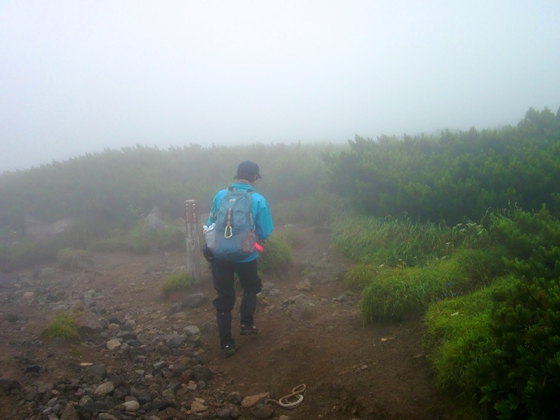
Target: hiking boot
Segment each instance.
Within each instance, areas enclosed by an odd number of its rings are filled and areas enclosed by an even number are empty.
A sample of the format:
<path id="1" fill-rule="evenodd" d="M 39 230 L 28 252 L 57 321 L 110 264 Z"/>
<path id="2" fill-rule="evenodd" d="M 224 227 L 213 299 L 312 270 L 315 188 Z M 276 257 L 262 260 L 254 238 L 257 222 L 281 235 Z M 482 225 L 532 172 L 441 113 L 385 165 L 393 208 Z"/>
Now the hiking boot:
<path id="1" fill-rule="evenodd" d="M 234 344 L 227 344 L 223 346 L 223 350 L 225 354 L 228 358 L 232 356 L 236 353 L 236 350 Z"/>
<path id="2" fill-rule="evenodd" d="M 243 325 L 242 323 L 240 330 L 240 334 L 243 335 L 248 335 L 257 334 L 258 332 L 258 330 L 256 326 L 252 325 L 253 326 L 247 325 Z"/>

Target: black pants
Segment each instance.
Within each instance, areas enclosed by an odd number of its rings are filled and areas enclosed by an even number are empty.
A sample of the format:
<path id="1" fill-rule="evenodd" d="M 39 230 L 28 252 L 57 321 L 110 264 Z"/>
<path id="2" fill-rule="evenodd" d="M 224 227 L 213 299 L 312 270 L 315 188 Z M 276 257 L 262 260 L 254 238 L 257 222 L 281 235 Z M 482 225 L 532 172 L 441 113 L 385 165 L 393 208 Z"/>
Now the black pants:
<path id="1" fill-rule="evenodd" d="M 238 276 L 243 293 L 240 308 L 240 316 L 241 324 L 245 325 L 252 326 L 254 321 L 253 316 L 256 309 L 257 301 L 256 295 L 262 290 L 262 282 L 257 272 L 257 259 L 252 261 L 241 263 L 216 260 L 212 262 L 212 271 L 214 287 L 217 292 L 217 297 L 212 301 L 217 311 L 217 320 L 220 339 L 222 347 L 227 344 L 233 344 L 234 342 L 231 333 L 231 312 L 234 308 L 236 297 L 234 282 L 234 273 Z"/>

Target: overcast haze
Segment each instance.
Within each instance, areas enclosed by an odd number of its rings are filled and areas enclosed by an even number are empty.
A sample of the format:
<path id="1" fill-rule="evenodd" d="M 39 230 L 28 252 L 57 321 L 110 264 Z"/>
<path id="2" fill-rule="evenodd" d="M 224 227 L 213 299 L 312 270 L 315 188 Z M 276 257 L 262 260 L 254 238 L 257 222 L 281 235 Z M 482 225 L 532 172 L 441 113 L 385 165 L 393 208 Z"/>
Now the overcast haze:
<path id="1" fill-rule="evenodd" d="M 473 126 L 480 129 L 518 122 L 529 108 L 557 110 L 560 105 L 560 1 L 427 1 L 286 1 L 118 1 L 0 0 L 0 171 L 28 168 L 104 150 L 139 144 L 163 148 L 194 143 L 205 146 L 287 142 L 345 142 L 356 134 L 365 137 L 426 133 L 445 128 L 467 130 Z"/>

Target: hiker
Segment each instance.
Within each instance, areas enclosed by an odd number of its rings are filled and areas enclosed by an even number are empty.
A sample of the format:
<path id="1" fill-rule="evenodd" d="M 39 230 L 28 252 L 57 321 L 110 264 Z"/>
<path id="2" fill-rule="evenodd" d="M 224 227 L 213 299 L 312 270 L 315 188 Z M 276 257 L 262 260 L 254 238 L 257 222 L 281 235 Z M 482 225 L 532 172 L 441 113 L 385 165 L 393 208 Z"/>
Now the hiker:
<path id="1" fill-rule="evenodd" d="M 221 346 L 225 353 L 226 357 L 232 356 L 236 350 L 231 331 L 232 316 L 231 312 L 234 307 L 236 296 L 234 285 L 234 273 L 238 276 L 243 293 L 240 308 L 240 335 L 247 335 L 256 334 L 258 330 L 254 323 L 254 314 L 257 303 L 257 295 L 262 289 L 262 283 L 257 271 L 257 262 L 258 252 L 254 247 L 254 242 L 250 242 L 250 249 L 245 251 L 244 255 L 231 257 L 222 255 L 216 249 L 214 253 L 205 246 L 203 253 L 205 257 L 211 264 L 214 288 L 217 292 L 217 297 L 212 301 L 217 311 L 217 322 Z M 246 201 L 246 211 L 254 228 L 250 234 L 253 241 L 263 243 L 269 236 L 273 230 L 273 224 L 270 211 L 266 199 L 253 189 L 261 177 L 258 165 L 248 160 L 238 164 L 236 180 L 230 188 L 219 191 L 214 198 L 212 208 L 207 222 L 209 227 L 215 222 L 215 233 L 220 239 L 227 238 L 230 227 L 225 227 L 224 208 L 232 199 L 232 191 L 247 200 L 247 195 L 251 198 Z M 241 223 L 234 220 L 232 225 Z M 227 196 L 227 200 L 222 200 Z"/>

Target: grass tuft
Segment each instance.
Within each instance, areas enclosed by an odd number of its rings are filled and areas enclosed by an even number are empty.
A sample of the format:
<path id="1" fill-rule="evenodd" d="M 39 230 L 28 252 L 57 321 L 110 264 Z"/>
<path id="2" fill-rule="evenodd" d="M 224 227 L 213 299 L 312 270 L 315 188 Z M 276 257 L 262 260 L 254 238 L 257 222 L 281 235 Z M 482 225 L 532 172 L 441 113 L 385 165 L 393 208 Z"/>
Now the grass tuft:
<path id="1" fill-rule="evenodd" d="M 279 271 L 287 268 L 293 262 L 293 251 L 288 241 L 282 238 L 274 232 L 269 238 L 264 245 L 264 250 L 259 256 L 260 270 L 263 272 L 270 272 Z"/>
<path id="2" fill-rule="evenodd" d="M 79 316 L 76 312 L 62 312 L 56 315 L 54 319 L 49 326 L 47 330 L 47 336 L 52 339 L 56 338 L 71 339 L 79 337 L 77 320 Z"/>
<path id="3" fill-rule="evenodd" d="M 187 291 L 193 283 L 192 277 L 188 273 L 184 272 L 182 273 L 177 273 L 173 274 L 166 279 L 162 285 L 162 289 L 164 297 L 168 297 L 175 293 Z"/>
<path id="4" fill-rule="evenodd" d="M 348 270 L 344 275 L 343 279 L 345 283 L 348 287 L 353 288 L 362 289 L 372 282 L 375 278 L 377 274 L 379 269 L 370 264 L 357 264 Z"/>

